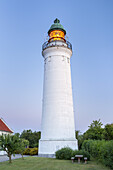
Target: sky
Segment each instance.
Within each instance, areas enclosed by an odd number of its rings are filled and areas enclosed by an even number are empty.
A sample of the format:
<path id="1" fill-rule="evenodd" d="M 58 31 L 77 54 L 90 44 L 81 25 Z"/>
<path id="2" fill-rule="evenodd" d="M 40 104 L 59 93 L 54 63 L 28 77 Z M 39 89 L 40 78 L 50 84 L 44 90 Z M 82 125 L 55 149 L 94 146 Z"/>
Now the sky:
<path id="1" fill-rule="evenodd" d="M 71 72 L 75 120 L 75 129 L 81 131 L 81 133 L 85 132 L 93 120 L 100 120 L 104 125 L 108 123 L 113 123 L 113 0 L 59 0 L 55 1 L 51 0 L 42 0 L 44 1 L 36 0 L 0 0 L 0 115 L 13 130 L 15 133 L 17 132 L 21 133 L 25 129 L 30 129 L 33 131 L 37 131 L 41 130 L 42 99 L 43 91 L 44 61 L 41 53 L 42 51 L 42 45 L 46 40 L 48 30 L 56 18 L 58 18 L 65 29 L 68 37 L 68 41 L 71 42 L 73 50 L 73 54 L 71 58 Z"/>

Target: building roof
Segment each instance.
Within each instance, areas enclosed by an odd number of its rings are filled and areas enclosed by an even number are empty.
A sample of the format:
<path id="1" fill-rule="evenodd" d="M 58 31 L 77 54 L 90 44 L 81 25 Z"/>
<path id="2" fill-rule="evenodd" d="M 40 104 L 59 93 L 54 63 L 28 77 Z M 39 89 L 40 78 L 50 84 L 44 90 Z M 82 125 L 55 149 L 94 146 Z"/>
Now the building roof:
<path id="1" fill-rule="evenodd" d="M 57 19 L 57 17 L 54 21 L 54 22 L 53 26 L 52 24 L 48 32 L 48 35 L 51 31 L 56 30 L 60 30 L 64 32 L 65 35 L 66 33 L 66 32 L 62 25 L 60 24 L 60 20 Z"/>
<path id="2" fill-rule="evenodd" d="M 13 133 L 13 132 L 4 121 L 1 117 L 0 122 L 0 131 L 5 131 L 6 132 Z"/>

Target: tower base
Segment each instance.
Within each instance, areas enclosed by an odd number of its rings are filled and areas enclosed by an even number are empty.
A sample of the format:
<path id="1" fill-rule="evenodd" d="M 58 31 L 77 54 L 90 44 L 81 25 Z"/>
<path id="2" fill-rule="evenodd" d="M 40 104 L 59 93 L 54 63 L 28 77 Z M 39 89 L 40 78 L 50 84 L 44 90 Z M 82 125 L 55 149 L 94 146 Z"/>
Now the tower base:
<path id="1" fill-rule="evenodd" d="M 69 147 L 74 150 L 78 150 L 78 141 L 75 139 L 65 140 L 61 140 L 57 139 L 59 140 L 39 140 L 39 149 L 38 156 L 41 157 L 48 157 L 55 158 L 55 152 L 60 149 L 65 147 Z"/>

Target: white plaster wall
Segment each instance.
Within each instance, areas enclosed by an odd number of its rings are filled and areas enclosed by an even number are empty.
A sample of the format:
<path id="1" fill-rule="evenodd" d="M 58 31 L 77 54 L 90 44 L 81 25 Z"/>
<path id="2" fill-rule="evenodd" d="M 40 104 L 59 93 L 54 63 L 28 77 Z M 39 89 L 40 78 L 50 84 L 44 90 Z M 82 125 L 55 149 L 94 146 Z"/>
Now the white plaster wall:
<path id="1" fill-rule="evenodd" d="M 78 143 L 76 139 L 72 140 L 40 140 L 40 146 L 42 147 L 39 147 L 39 155 L 42 154 L 55 154 L 56 151 L 60 149 L 65 147 L 69 147 L 74 150 L 76 149 L 77 151 L 78 147 Z"/>
<path id="2" fill-rule="evenodd" d="M 61 47 L 55 46 L 57 47 L 50 47 L 46 49 L 43 51 L 44 61 L 44 78 L 43 97 L 42 118 L 42 124 L 41 139 L 39 143 L 39 153 L 55 153 L 57 146 L 59 146 L 59 148 L 66 146 L 69 144 L 72 149 L 73 145 L 73 149 L 77 149 L 77 142 L 75 138 L 75 131 L 74 118 L 73 105 L 72 92 L 71 79 L 70 62 L 70 58 L 72 54 L 71 50 L 65 47 Z M 51 148 L 53 147 L 54 149 Z M 49 149 L 44 149 L 47 148 Z"/>
<path id="3" fill-rule="evenodd" d="M 72 54 L 71 50 L 63 47 L 53 47 L 45 50 L 43 54 L 45 59 L 44 77 L 43 106 L 43 111 L 42 116 L 43 114 L 42 121 L 42 139 L 63 139 L 67 138 L 68 139 L 72 138 L 71 139 L 75 138 L 74 118 L 73 109 L 72 90 L 71 83 L 70 62 L 70 58 Z"/>
<path id="4" fill-rule="evenodd" d="M 0 155 L 7 155 L 6 151 L 0 151 Z"/>
<path id="5" fill-rule="evenodd" d="M 12 133 L 4 131 L 0 131 L 0 135 L 4 134 L 9 135 L 7 134 L 11 135 Z"/>

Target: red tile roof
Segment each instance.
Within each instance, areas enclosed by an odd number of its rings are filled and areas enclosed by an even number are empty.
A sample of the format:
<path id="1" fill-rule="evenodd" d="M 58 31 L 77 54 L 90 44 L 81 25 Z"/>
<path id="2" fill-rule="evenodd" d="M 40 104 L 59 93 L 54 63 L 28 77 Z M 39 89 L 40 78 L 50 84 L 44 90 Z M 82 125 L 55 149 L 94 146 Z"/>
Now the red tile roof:
<path id="1" fill-rule="evenodd" d="M 13 132 L 6 124 L 3 120 L 4 119 L 0 119 L 0 131 L 3 131 L 13 133 Z"/>

